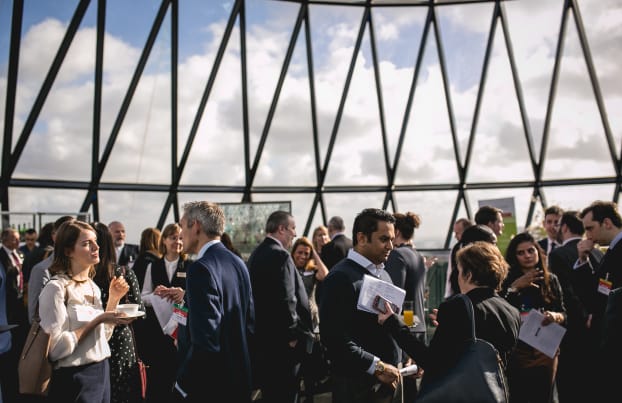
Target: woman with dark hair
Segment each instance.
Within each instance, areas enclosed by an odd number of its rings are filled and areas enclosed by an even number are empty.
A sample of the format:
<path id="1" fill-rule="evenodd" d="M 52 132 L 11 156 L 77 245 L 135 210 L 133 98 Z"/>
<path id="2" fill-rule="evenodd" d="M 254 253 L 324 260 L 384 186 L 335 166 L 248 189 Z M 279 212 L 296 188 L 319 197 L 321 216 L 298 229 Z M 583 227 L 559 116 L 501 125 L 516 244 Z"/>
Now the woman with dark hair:
<path id="1" fill-rule="evenodd" d="M 506 251 L 506 259 L 510 266 L 510 271 L 503 285 L 502 295 L 515 307 L 519 309 L 522 315 L 526 315 L 533 309 L 540 311 L 545 315 L 542 324 L 545 326 L 553 322 L 560 324 L 565 323 L 566 318 L 561 285 L 556 275 L 550 272 L 547 267 L 546 254 L 532 235 L 526 231 L 515 236 L 510 242 Z M 552 398 L 558 360 L 558 356 L 552 359 L 541 352 L 523 342 L 519 341 L 510 361 L 508 369 L 508 381 L 510 390 L 511 402 L 550 402 Z"/>
<path id="2" fill-rule="evenodd" d="M 95 265 L 99 263 L 99 249 L 95 230 L 85 222 L 74 220 L 62 224 L 56 233 L 55 240 L 54 260 L 49 270 L 53 277 L 44 287 L 39 298 L 39 311 L 42 329 L 50 335 L 49 357 L 54 363 L 48 398 L 52 402 L 108 403 L 110 399 L 110 379 L 108 358 L 111 354 L 108 342 L 116 324 L 125 325 L 133 321 L 124 314 L 115 312 L 117 304 L 128 291 L 129 286 L 123 277 L 111 279 L 108 288 L 109 297 L 104 311 L 99 287 L 92 280 L 95 273 Z"/>
<path id="3" fill-rule="evenodd" d="M 221 235 L 221 241 L 225 247 L 235 254 L 239 257 L 242 258 L 242 256 L 240 252 L 235 246 L 230 236 L 226 232 Z"/>
<path id="4" fill-rule="evenodd" d="M 111 402 L 124 402 L 128 403 L 142 401 L 139 377 L 138 376 L 137 359 L 134 347 L 134 336 L 131 328 L 126 325 L 120 325 L 115 327 L 113 334 L 109 341 L 111 353 L 110 366 Z M 144 312 L 144 307 L 141 301 L 140 290 L 137 278 L 132 269 L 124 266 L 116 266 L 115 261 L 115 249 L 113 239 L 108 227 L 101 223 L 91 223 L 97 234 L 100 261 L 95 267 L 96 272 L 94 280 L 101 290 L 103 304 L 107 303 L 109 297 L 108 290 L 109 285 L 114 277 L 123 277 L 129 286 L 129 290 L 122 302 L 139 304 L 139 310 Z"/>
<path id="5" fill-rule="evenodd" d="M 520 325 L 520 316 L 518 310 L 497 294 L 508 271 L 508 266 L 495 244 L 478 241 L 459 249 L 457 256 L 458 280 L 461 292 L 472 301 L 474 314 L 476 337 L 485 340 L 494 345 L 503 361 L 507 363 L 510 353 L 516 344 Z M 471 336 L 471 323 L 466 306 L 461 298 L 453 296 L 440 304 L 438 311 L 438 326 L 428 346 L 415 337 L 397 315 L 393 314 L 390 305 L 386 303 L 387 313 L 378 314 L 378 321 L 393 334 L 398 343 L 416 362 L 424 371 L 422 383 L 433 382 L 441 377 L 455 365 L 464 349 L 465 343 Z"/>

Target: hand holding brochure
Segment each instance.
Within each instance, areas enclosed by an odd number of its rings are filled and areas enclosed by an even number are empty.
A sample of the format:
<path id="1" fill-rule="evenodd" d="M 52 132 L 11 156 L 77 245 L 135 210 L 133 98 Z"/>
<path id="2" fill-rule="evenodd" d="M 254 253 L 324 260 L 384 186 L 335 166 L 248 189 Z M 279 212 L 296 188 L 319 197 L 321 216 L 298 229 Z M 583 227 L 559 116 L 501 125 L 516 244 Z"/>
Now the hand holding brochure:
<path id="1" fill-rule="evenodd" d="M 357 308 L 360 310 L 372 313 L 377 314 L 378 310 L 374 308 L 374 302 L 378 296 L 387 300 L 398 308 L 395 313 L 399 315 L 405 296 L 405 290 L 395 286 L 392 284 L 369 275 L 365 275 L 357 303 Z"/>
<path id="2" fill-rule="evenodd" d="M 551 323 L 545 326 L 541 325 L 544 315 L 536 310 L 532 309 L 523 322 L 519 331 L 519 339 L 551 358 L 554 358 L 560 343 L 566 331 L 564 327 L 556 323 Z"/>

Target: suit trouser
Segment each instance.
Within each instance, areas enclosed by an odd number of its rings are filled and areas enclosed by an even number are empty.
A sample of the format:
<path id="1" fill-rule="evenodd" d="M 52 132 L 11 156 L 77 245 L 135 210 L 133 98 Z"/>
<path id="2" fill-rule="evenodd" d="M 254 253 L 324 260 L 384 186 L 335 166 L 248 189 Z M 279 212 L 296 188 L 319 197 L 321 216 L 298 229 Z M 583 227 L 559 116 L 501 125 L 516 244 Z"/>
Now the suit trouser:
<path id="1" fill-rule="evenodd" d="M 333 387 L 332 393 L 333 403 L 389 403 L 393 401 L 395 392 L 390 388 L 386 386 L 382 386 L 376 391 L 374 388 L 375 383 L 373 378 L 370 375 L 364 374 L 360 376 L 347 376 L 339 374 L 331 374 Z"/>
<path id="2" fill-rule="evenodd" d="M 300 383 L 300 371 L 301 365 L 298 359 L 297 350 L 286 347 L 286 349 L 280 349 L 276 350 L 270 349 L 263 352 L 263 356 L 260 360 L 262 364 L 259 367 L 260 374 L 259 374 L 262 403 L 284 403 L 297 402 Z"/>

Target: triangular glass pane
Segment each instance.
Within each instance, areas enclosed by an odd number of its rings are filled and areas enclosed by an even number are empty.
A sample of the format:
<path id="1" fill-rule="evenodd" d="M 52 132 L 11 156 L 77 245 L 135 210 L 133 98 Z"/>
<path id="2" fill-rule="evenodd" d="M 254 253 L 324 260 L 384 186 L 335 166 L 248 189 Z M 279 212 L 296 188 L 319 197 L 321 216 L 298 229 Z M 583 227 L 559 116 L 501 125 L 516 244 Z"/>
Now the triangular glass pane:
<path id="1" fill-rule="evenodd" d="M 415 230 L 414 243 L 418 249 L 444 249 L 445 240 L 448 232 L 453 226 L 452 219 L 453 209 L 457 194 L 455 191 L 435 191 L 433 192 L 394 192 L 394 197 L 396 200 L 398 208 L 398 212 L 403 213 L 410 211 L 419 215 L 421 219 L 421 223 L 419 228 Z M 444 206 L 444 208 L 439 208 L 439 206 Z"/>
<path id="2" fill-rule="evenodd" d="M 181 157 L 196 116 L 201 98 L 205 91 L 208 80 L 213 70 L 216 57 L 219 48 L 225 39 L 224 35 L 228 20 L 232 11 L 233 2 L 223 4 L 219 7 L 205 7 L 205 0 L 191 0 L 179 2 L 179 52 L 178 87 L 178 161 Z M 227 66 L 220 64 L 216 78 L 231 75 L 227 79 L 240 88 L 241 76 L 241 70 L 238 57 Z M 225 48 L 239 48 L 239 32 L 235 27 Z M 224 70 L 228 66 L 232 71 Z M 239 111 L 235 116 L 242 116 Z"/>
<path id="3" fill-rule="evenodd" d="M 268 112 L 274 96 L 279 77 L 283 67 L 288 46 L 292 38 L 295 23 L 300 5 L 284 2 L 251 1 L 246 3 L 248 16 L 246 44 L 247 50 L 248 98 L 249 106 L 250 152 L 251 162 L 255 157 L 259 142 L 266 123 Z M 298 38 L 302 37 L 305 30 L 301 29 Z"/>
<path id="4" fill-rule="evenodd" d="M 426 66 L 420 71 L 411 112 L 397 169 L 395 184 L 406 185 L 428 183 L 458 183 L 459 179 L 447 107 L 437 49 L 433 36 L 429 36 L 425 49 L 422 66 Z"/>
<path id="5" fill-rule="evenodd" d="M 65 34 L 68 25 L 76 9 L 78 1 L 68 1 L 61 4 L 32 2 L 24 2 L 18 73 L 15 108 L 15 117 L 13 131 L 13 145 L 16 143 L 24 127 L 25 122 L 32 108 L 33 103 L 37 96 Z M 8 61 L 11 19 L 13 2 L 3 2 L 2 12 L 8 12 L 7 36 L 3 37 L 7 42 L 7 51 L 2 53 L 2 57 L 7 59 L 0 61 L 1 66 Z M 86 26 L 84 22 L 97 6 L 90 6 L 82 26 Z M 68 64 L 66 59 L 64 64 Z"/>
<path id="6" fill-rule="evenodd" d="M 14 175 L 20 177 L 71 180 L 90 180 L 91 168 L 93 98 L 93 66 L 95 55 L 94 28 L 86 26 L 96 12 L 96 7 L 89 7 L 81 28 L 77 31 L 43 106 L 16 167 Z M 36 41 L 36 47 L 43 46 L 48 39 L 51 46 L 56 46 L 52 54 L 58 50 L 55 40 L 64 36 L 66 28 L 60 21 L 47 20 L 32 29 L 22 43 L 22 50 L 27 54 L 21 68 L 28 69 L 36 66 L 36 70 L 49 71 L 49 64 L 36 65 L 41 61 L 28 59 L 36 56 L 29 54 Z M 36 78 L 29 76 L 32 81 L 23 81 L 29 84 L 21 89 L 26 89 L 30 83 L 39 82 Z M 13 136 L 14 143 L 18 140 L 20 133 L 14 129 Z M 28 116 L 29 111 L 23 115 L 16 115 L 16 122 Z M 27 71 L 23 80 L 30 79 Z M 40 87 L 35 87 L 35 92 L 39 91 Z M 36 37 L 44 43 L 38 43 Z M 20 92 L 18 82 L 18 98 Z"/>
<path id="7" fill-rule="evenodd" d="M 106 35 L 104 46 L 102 108 L 100 152 L 104 150 L 135 71 L 152 27 L 156 18 L 160 2 L 139 2 L 115 1 L 106 3 Z M 141 79 L 155 71 L 163 71 L 161 62 L 170 67 L 170 56 L 164 60 L 169 53 L 170 43 L 170 10 L 169 10 L 150 54 L 148 63 Z M 170 91 L 165 98 L 170 100 Z M 95 45 L 95 38 L 93 38 L 93 48 Z M 126 116 L 124 125 L 128 124 Z M 170 117 L 170 112 L 165 114 Z"/>
<path id="8" fill-rule="evenodd" d="M 526 224 L 528 224 L 526 230 L 531 234 L 537 239 L 540 239 L 546 236 L 546 232 L 543 226 L 543 222 L 545 217 L 544 211 L 545 211 L 540 197 L 537 197 L 535 201 L 534 210 L 531 221 Z M 527 220 L 530 217 L 526 217 Z M 548 204 L 551 205 L 551 203 Z"/>
<path id="9" fill-rule="evenodd" d="M 622 60 L 622 49 L 619 45 L 622 41 L 622 30 L 620 30 L 620 2 L 616 0 L 612 1 L 592 0 L 582 0 L 576 7 L 577 11 L 582 15 L 583 23 L 596 71 L 605 106 L 608 113 L 607 118 L 609 122 L 615 143 L 615 149 L 619 151 L 622 146 L 622 114 L 615 112 L 622 110 L 622 83 L 620 79 L 619 61 Z M 570 19 L 571 25 L 574 26 L 574 20 Z"/>
<path id="10" fill-rule="evenodd" d="M 117 137 L 102 177 L 102 182 L 155 183 L 170 183 L 171 179 L 171 108 L 170 48 L 170 32 L 161 30 L 155 41 L 154 46 L 141 77 Z M 169 23 L 170 14 L 167 14 L 163 25 Z M 101 151 L 105 148 L 104 136 L 102 136 Z"/>
<path id="11" fill-rule="evenodd" d="M 155 227 L 162 211 L 165 202 L 168 195 L 163 192 L 114 191 L 98 191 L 98 199 L 100 214 L 100 221 L 106 224 L 112 221 L 119 221 L 123 223 L 126 229 L 127 236 L 126 240 L 128 243 L 139 244 L 142 231 L 148 227 Z"/>
<path id="12" fill-rule="evenodd" d="M 493 7 L 492 2 L 466 5 L 436 7 L 437 19 L 439 25 L 440 37 L 444 51 L 449 89 L 451 96 L 456 122 L 456 129 L 460 144 L 460 150 L 462 162 L 466 153 L 466 145 L 472 125 L 477 92 L 479 88 L 485 52 L 490 30 Z M 434 37 L 432 30 L 429 36 Z"/>
<path id="13" fill-rule="evenodd" d="M 471 220 L 473 223 L 473 217 L 469 218 L 467 210 L 463 200 L 460 200 L 459 208 L 457 213 L 456 220 L 454 220 L 454 222 L 462 218 Z M 452 227 L 451 239 L 449 247 L 451 248 L 456 244 L 457 240 L 454 233 Z"/>
<path id="14" fill-rule="evenodd" d="M 351 62 L 357 34 L 359 30 L 363 11 L 361 7 L 345 7 L 310 5 L 309 14 L 314 70 L 319 138 L 321 161 L 324 162 L 331 136 L 334 129 L 336 116 L 343 93 L 348 70 Z"/>
<path id="15" fill-rule="evenodd" d="M 381 88 L 385 118 L 385 124 L 390 160 L 393 161 L 404 118 L 405 111 L 419 48 L 427 13 L 427 8 L 421 7 L 389 7 L 373 9 L 372 13 L 376 44 L 377 55 L 380 71 Z"/>
<path id="16" fill-rule="evenodd" d="M 546 179 L 565 179 L 589 177 L 615 176 L 615 167 L 609 150 L 593 90 L 582 52 L 576 29 L 574 24 L 569 24 L 566 31 L 565 44 L 561 62 L 556 98 L 552 112 L 548 142 L 542 176 Z M 619 149 L 613 152 L 618 153 Z"/>
<path id="17" fill-rule="evenodd" d="M 615 189 L 615 184 L 602 184 L 598 185 L 577 185 L 565 186 L 547 187 L 546 192 L 547 202 L 551 205 L 557 205 L 566 211 L 574 210 L 579 212 L 590 205 L 594 200 L 612 200 Z"/>
<path id="18" fill-rule="evenodd" d="M 490 182 L 528 180 L 533 180 L 534 175 L 530 161 L 525 133 L 523 129 L 518 103 L 512 82 L 512 76 L 502 30 L 498 27 L 495 34 L 493 51 L 491 55 L 486 82 L 482 98 L 482 103 L 473 145 L 467 177 L 467 182 Z"/>
<path id="19" fill-rule="evenodd" d="M 280 186 L 313 186 L 317 184 L 316 168 L 310 102 L 308 90 L 308 79 L 304 41 L 304 36 L 300 35 L 298 40 L 292 61 L 286 76 L 267 139 L 263 148 L 254 183 L 258 186 L 272 186 L 276 184 Z"/>
<path id="20" fill-rule="evenodd" d="M 181 177 L 181 183 L 189 185 L 243 185 L 245 181 L 244 138 L 242 112 L 241 80 L 239 74 L 240 60 L 236 45 L 239 41 L 239 30 L 236 26 L 233 31 L 224 55 L 209 98 L 188 157 L 187 163 Z M 188 134 L 180 136 L 180 151 L 185 148 Z"/>
<path id="21" fill-rule="evenodd" d="M 385 194 L 381 192 L 373 193 L 324 193 L 327 220 L 334 216 L 339 216 L 343 218 L 345 226 L 345 234 L 351 239 L 354 220 L 357 215 L 364 209 L 369 208 L 382 208 Z"/>
<path id="22" fill-rule="evenodd" d="M 56 189 L 38 188 L 9 187 L 9 197 L 11 210 L 23 212 L 29 212 L 37 215 L 36 220 L 42 225 L 48 222 L 52 222 L 63 215 L 78 215 L 80 206 L 86 194 L 85 190 Z"/>
<path id="23" fill-rule="evenodd" d="M 0 2 L 0 133 L 4 133 L 6 117 L 6 102 L 8 82 L 8 71 L 10 51 L 12 13 L 13 5 L 6 1 Z M 0 142 L 0 153 L 2 153 L 3 146 L 3 142 Z"/>
<path id="24" fill-rule="evenodd" d="M 309 226 L 309 231 L 306 233 L 302 235 L 304 235 L 311 240 L 315 229 L 320 226 L 326 226 L 324 221 L 322 217 L 322 213 L 321 206 L 318 202 L 314 216 L 312 218 L 311 223 Z M 327 221 L 329 218 L 331 217 L 327 217 Z"/>
<path id="25" fill-rule="evenodd" d="M 356 185 L 387 184 L 387 179 L 382 138 L 374 80 L 373 67 L 370 60 L 365 56 L 365 52 L 361 51 L 358 55 L 348 95 L 326 175 L 325 185 Z M 369 48 L 369 37 L 366 33 L 361 49 Z"/>
<path id="26" fill-rule="evenodd" d="M 532 0 L 513 2 L 505 2 L 501 5 L 506 9 L 507 23 L 523 95 L 533 139 L 535 157 L 539 159 L 539 156 L 550 89 L 556 49 L 558 41 L 563 2 Z M 529 25 L 528 31 L 524 28 Z"/>

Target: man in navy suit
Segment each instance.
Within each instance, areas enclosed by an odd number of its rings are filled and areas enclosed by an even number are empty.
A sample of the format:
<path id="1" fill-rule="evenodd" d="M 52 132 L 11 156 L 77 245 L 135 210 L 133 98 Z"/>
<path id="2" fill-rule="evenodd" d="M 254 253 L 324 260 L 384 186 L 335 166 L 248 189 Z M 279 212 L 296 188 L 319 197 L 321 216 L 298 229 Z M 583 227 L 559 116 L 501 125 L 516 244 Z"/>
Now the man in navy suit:
<path id="1" fill-rule="evenodd" d="M 258 376 L 256 380 L 262 394 L 262 400 L 268 402 L 296 402 L 300 381 L 299 374 L 300 364 L 306 354 L 311 353 L 313 345 L 312 321 L 308 298 L 302 278 L 297 270 L 288 250 L 296 234 L 295 219 L 286 211 L 276 211 L 269 216 L 265 229 L 267 236 L 253 251 L 248 261 L 256 312 L 256 328 L 254 349 L 255 365 L 253 371 Z"/>
<path id="2" fill-rule="evenodd" d="M 253 332 L 254 308 L 249 274 L 243 261 L 224 246 L 220 241 L 224 228 L 225 219 L 223 211 L 217 204 L 204 201 L 186 203 L 183 208 L 184 213 L 180 221 L 181 231 L 180 237 L 183 241 L 185 252 L 196 253 L 199 258 L 187 269 L 186 289 L 188 306 L 187 324 L 189 328 L 190 346 L 186 358 L 178 372 L 178 377 L 175 386 L 178 401 L 202 402 L 214 397 L 215 401 L 240 402 L 250 402 L 252 385 L 251 367 L 248 342 Z"/>

